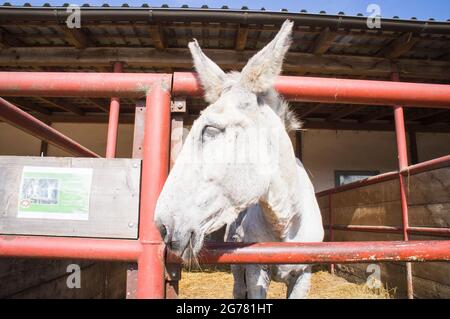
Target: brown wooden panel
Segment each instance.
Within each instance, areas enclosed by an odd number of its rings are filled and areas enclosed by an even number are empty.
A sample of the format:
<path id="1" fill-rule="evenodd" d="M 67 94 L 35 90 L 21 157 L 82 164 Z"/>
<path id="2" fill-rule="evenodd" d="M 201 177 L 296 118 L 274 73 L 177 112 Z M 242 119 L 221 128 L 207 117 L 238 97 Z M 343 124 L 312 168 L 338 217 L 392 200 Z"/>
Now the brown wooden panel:
<path id="1" fill-rule="evenodd" d="M 42 260 L 30 259 L 8 258 L 4 258 L 0 260 L 0 298 L 6 298 L 10 296 L 26 290 L 30 287 L 38 286 L 43 282 L 51 281 L 62 276 L 67 276 L 67 266 L 71 264 L 77 264 L 82 268 L 84 268 L 94 264 L 92 263 L 94 262 L 70 260 Z"/>
<path id="2" fill-rule="evenodd" d="M 324 208 L 326 209 L 321 209 L 322 220 L 324 225 L 330 224 L 329 223 L 329 212 L 328 208 Z"/>
<path id="3" fill-rule="evenodd" d="M 406 298 L 406 279 L 405 268 L 399 264 L 387 263 L 379 263 L 375 265 L 380 266 L 381 281 L 385 288 L 386 288 L 393 294 L 395 298 Z M 371 273 L 366 271 L 369 264 L 354 264 L 348 265 L 340 264 L 335 267 L 338 271 L 338 274 L 342 274 L 344 277 L 348 277 L 346 275 L 354 276 L 359 283 L 365 283 L 368 277 Z"/>
<path id="4" fill-rule="evenodd" d="M 401 205 L 400 201 L 394 201 L 392 202 L 383 202 L 376 204 L 362 206 L 344 207 L 332 208 L 334 222 L 335 224 L 354 225 L 371 225 L 394 226 L 402 226 Z"/>
<path id="5" fill-rule="evenodd" d="M 409 176 L 406 180 L 406 184 L 408 189 L 408 204 L 413 205 L 418 205 L 438 203 L 450 203 L 450 167 L 446 167 L 444 168 L 438 169 Z"/>
<path id="6" fill-rule="evenodd" d="M 442 227 L 450 227 L 450 202 L 445 203 L 441 203 L 421 205 L 417 205 L 409 206 L 408 210 L 409 212 L 409 224 L 412 226 Z"/>
<path id="7" fill-rule="evenodd" d="M 329 202 L 328 195 L 323 196 L 317 197 L 317 201 L 319 205 L 319 206 L 321 209 L 326 208 L 328 208 L 329 204 L 328 206 Z"/>
<path id="8" fill-rule="evenodd" d="M 386 181 L 379 183 L 366 186 L 337 193 L 332 195 L 331 204 L 333 209 L 340 207 L 348 207 L 370 205 L 376 203 L 389 202 L 398 200 L 400 198 L 399 189 L 399 185 L 398 178 L 394 180 Z"/>
<path id="9" fill-rule="evenodd" d="M 403 240 L 402 234 L 398 234 L 372 233 L 366 232 L 346 231 L 334 230 L 334 241 L 390 241 Z"/>
<path id="10" fill-rule="evenodd" d="M 46 267 L 42 270 L 46 273 L 47 279 L 39 278 L 39 283 L 31 285 L 15 293 L 3 296 L 4 297 L 16 299 L 29 298 L 36 298 L 40 299 L 55 298 L 61 299 L 66 298 L 81 298 L 85 299 L 98 298 L 124 298 L 125 294 L 126 264 L 118 263 L 101 262 L 82 266 L 82 263 L 72 262 L 80 265 L 81 269 L 81 288 L 75 288 L 71 289 L 67 287 L 67 280 L 69 273 L 65 272 L 68 262 L 56 261 L 51 262 L 61 263 L 57 268 L 55 263 L 52 267 Z M 27 277 L 33 277 L 36 272 L 36 259 L 34 265 L 27 273 Z"/>

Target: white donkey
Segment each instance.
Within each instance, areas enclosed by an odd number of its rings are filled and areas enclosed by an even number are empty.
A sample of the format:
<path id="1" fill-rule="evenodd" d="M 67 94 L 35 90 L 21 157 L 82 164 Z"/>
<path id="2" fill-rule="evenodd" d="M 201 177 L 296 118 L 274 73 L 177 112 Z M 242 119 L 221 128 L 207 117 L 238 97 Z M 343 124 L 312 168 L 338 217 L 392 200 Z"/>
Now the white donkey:
<path id="1" fill-rule="evenodd" d="M 317 242 L 323 240 L 323 226 L 313 187 L 304 168 L 296 159 L 287 131 L 300 127 L 286 104 L 272 86 L 280 73 L 284 57 L 290 46 L 293 23 L 287 20 L 274 39 L 251 59 L 240 73 L 235 72 L 226 74 L 202 52 L 196 40 L 189 44 L 199 79 L 205 93 L 205 99 L 210 104 L 195 121 L 175 164 L 163 188 L 156 207 L 155 221 L 165 242 L 174 253 L 189 262 L 197 256 L 203 244 L 206 235 L 228 224 L 228 237 L 238 241 L 253 242 L 257 241 L 288 242 Z M 288 286 L 288 298 L 304 298 L 309 290 L 311 273 L 310 265 L 246 265 L 232 267 L 235 279 L 234 294 L 235 298 L 265 298 L 270 279 L 285 282 Z"/>

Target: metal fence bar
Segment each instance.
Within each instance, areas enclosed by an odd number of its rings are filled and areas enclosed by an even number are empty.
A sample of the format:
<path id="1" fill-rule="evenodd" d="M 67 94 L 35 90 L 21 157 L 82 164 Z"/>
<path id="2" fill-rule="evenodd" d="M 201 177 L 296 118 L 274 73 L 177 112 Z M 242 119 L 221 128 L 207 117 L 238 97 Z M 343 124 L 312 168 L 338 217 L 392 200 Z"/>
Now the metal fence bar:
<path id="1" fill-rule="evenodd" d="M 298 243 L 234 243 L 206 244 L 199 254 L 199 262 L 206 264 L 312 264 L 335 263 L 361 263 L 384 262 L 397 262 L 450 261 L 450 240 L 440 240 L 438 241 L 388 241 L 344 242 Z M 179 262 L 178 257 L 168 253 L 168 262 Z"/>
<path id="2" fill-rule="evenodd" d="M 287 99 L 293 101 L 305 101 L 331 103 L 352 103 L 378 105 L 393 105 L 397 104 L 412 107 L 437 108 L 450 108 L 450 86 L 437 84 L 408 83 L 383 81 L 339 79 L 308 77 L 284 76 L 279 76 L 275 84 L 276 90 Z M 199 96 L 203 93 L 200 84 L 194 73 L 175 72 L 173 80 L 173 94 L 183 96 Z"/>
<path id="3" fill-rule="evenodd" d="M 141 73 L 87 73 L 65 72 L 0 72 L 0 96 L 35 96 L 58 97 L 116 97 L 141 98 L 145 96 L 148 90 L 154 83 L 163 79 L 170 82 L 171 78 L 171 74 Z"/>
<path id="4" fill-rule="evenodd" d="M 146 114 L 143 153 L 141 197 L 141 205 L 139 227 L 139 239 L 143 247 L 143 251 L 138 260 L 138 271 L 137 298 L 165 298 L 164 265 L 164 245 L 154 221 L 154 211 L 156 204 L 158 198 L 168 174 L 169 162 L 170 136 L 170 82 L 164 82 L 154 84 L 149 90 L 146 100 Z"/>
<path id="5" fill-rule="evenodd" d="M 206 244 L 204 249 L 200 253 L 200 262 L 210 264 L 255 264 L 259 263 L 268 264 L 340 263 L 393 262 L 409 261 L 413 262 L 436 261 L 450 261 L 450 240 L 441 240 L 437 241 L 417 241 L 337 242 L 305 243 L 238 243 Z M 119 261 L 137 261 L 145 246 L 137 240 L 125 240 L 55 237 L 0 235 L 0 257 L 9 257 L 50 258 Z M 168 262 L 179 263 L 179 259 L 168 252 Z M 150 267 L 148 271 L 155 270 Z"/>
<path id="6" fill-rule="evenodd" d="M 95 260 L 122 261 L 136 261 L 142 249 L 140 243 L 136 240 L 97 239 L 85 238 L 52 237 L 38 236 L 26 236 L 0 235 L 0 257 L 20 257 L 58 259 L 72 259 Z"/>
<path id="7" fill-rule="evenodd" d="M 84 157 L 100 157 L 99 155 L 76 142 L 38 119 L 9 102 L 1 98 L 0 99 L 0 118 L 21 130 L 33 135 L 38 138 L 56 146 L 74 155 Z"/>
<path id="8" fill-rule="evenodd" d="M 407 230 L 409 226 L 408 208 L 407 197 L 407 192 L 405 182 L 405 176 L 399 172 L 405 170 L 408 166 L 408 153 L 405 128 L 403 107 L 399 105 L 394 105 L 394 116 L 397 145 L 399 171 L 398 178 L 399 176 L 400 197 L 402 213 L 403 235 L 403 239 L 408 242 L 409 238 Z M 412 268 L 411 264 L 407 262 L 406 265 L 406 275 L 407 295 L 409 299 L 413 299 L 414 295 L 412 272 Z M 392 81 L 398 84 L 399 78 L 397 70 L 392 75 Z"/>
<path id="9" fill-rule="evenodd" d="M 383 233 L 394 233 L 403 234 L 403 227 L 386 226 L 372 225 L 350 225 L 334 224 L 332 225 L 324 225 L 325 228 L 331 228 L 335 230 L 346 231 L 368 232 Z M 411 227 L 411 226 L 406 229 L 409 234 L 416 234 L 432 236 L 443 237 L 450 237 L 450 228 L 426 227 Z"/>
<path id="10" fill-rule="evenodd" d="M 106 158 L 114 158 L 116 153 L 117 143 L 117 137 L 119 121 L 120 105 L 120 98 L 116 97 L 112 97 L 111 99 L 109 113 L 108 131 L 107 135 Z M 114 73 L 122 73 L 122 62 L 114 62 Z"/>

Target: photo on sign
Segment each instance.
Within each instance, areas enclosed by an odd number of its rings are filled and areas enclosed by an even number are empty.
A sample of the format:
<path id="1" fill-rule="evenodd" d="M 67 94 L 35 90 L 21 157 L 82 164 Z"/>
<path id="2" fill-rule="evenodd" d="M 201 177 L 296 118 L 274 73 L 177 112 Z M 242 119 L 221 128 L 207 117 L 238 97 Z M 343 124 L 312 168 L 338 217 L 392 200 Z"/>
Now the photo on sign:
<path id="1" fill-rule="evenodd" d="M 18 218 L 54 219 L 69 220 L 89 220 L 89 213 L 91 186 L 93 172 L 91 168 L 40 167 L 24 166 L 22 173 L 22 177 L 20 189 L 20 196 L 18 206 Z"/>
<path id="2" fill-rule="evenodd" d="M 21 206 L 28 207 L 31 203 L 44 204 L 58 204 L 59 186 L 59 180 L 52 178 L 24 178 L 24 180 L 21 195 Z"/>

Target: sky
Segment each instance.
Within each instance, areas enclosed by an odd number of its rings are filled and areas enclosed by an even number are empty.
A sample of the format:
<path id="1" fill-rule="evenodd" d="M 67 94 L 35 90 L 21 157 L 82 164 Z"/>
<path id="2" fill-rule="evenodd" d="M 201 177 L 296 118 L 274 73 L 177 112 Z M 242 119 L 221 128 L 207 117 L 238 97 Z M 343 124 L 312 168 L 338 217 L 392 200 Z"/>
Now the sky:
<path id="1" fill-rule="evenodd" d="M 310 0 L 306 1 L 296 0 L 280 0 L 276 1 L 272 0 L 216 0 L 212 1 L 204 0 L 163 0 L 159 1 L 151 0 L 147 1 L 143 0 L 139 1 L 135 0 L 28 0 L 4 0 L 0 2 L 8 2 L 14 5 L 22 5 L 27 2 L 31 3 L 34 6 L 41 6 L 47 2 L 54 6 L 66 3 L 81 5 L 88 2 L 91 6 L 100 5 L 107 2 L 110 6 L 119 6 L 123 3 L 127 3 L 131 6 L 140 6 L 145 3 L 155 7 L 159 7 L 163 4 L 167 4 L 171 7 L 179 7 L 185 3 L 190 7 L 200 7 L 205 4 L 212 8 L 219 8 L 226 4 L 231 9 L 239 9 L 243 6 L 247 6 L 250 9 L 258 10 L 262 7 L 272 11 L 278 11 L 284 8 L 295 12 L 304 9 L 311 13 L 318 13 L 323 10 L 331 14 L 336 14 L 341 11 L 348 15 L 355 15 L 361 13 L 368 16 L 367 10 L 368 4 L 377 4 L 381 10 L 381 16 L 387 18 L 392 18 L 394 15 L 404 19 L 409 19 L 413 17 L 423 20 L 431 18 L 442 21 L 450 20 L 450 0 L 345 0 Z"/>

